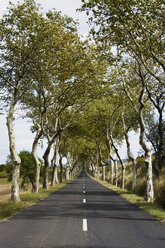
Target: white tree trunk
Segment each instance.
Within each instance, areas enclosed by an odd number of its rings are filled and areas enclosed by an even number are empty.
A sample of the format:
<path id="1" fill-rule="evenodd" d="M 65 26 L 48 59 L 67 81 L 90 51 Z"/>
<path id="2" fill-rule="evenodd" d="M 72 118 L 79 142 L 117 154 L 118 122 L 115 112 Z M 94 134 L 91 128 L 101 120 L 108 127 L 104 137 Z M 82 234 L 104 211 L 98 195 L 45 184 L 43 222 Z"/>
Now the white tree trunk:
<path id="1" fill-rule="evenodd" d="M 105 165 L 103 165 L 102 170 L 102 180 L 105 181 Z"/>
<path id="2" fill-rule="evenodd" d="M 114 161 L 115 175 L 115 186 L 118 186 L 118 167 L 117 160 Z"/>
<path id="3" fill-rule="evenodd" d="M 37 155 L 37 148 L 39 140 L 42 134 L 42 131 L 40 126 L 38 124 L 38 128 L 35 139 L 34 140 L 32 147 L 32 155 L 34 160 L 35 166 L 35 176 L 33 186 L 32 192 L 36 194 L 38 194 L 39 190 L 39 186 L 40 172 L 41 163 L 40 162 Z"/>
<path id="4" fill-rule="evenodd" d="M 135 161 L 133 154 L 132 156 L 130 145 L 128 133 L 131 127 L 131 124 L 127 129 L 126 127 L 124 115 L 124 108 L 123 106 L 122 115 L 123 124 L 124 134 L 125 138 L 127 147 L 127 154 L 129 158 L 132 162 L 133 168 L 133 173 L 132 188 L 132 192 L 135 193 L 136 187 L 137 170 L 136 159 Z"/>
<path id="5" fill-rule="evenodd" d="M 137 180 L 137 168 L 136 163 L 135 161 L 133 168 L 133 174 L 132 187 L 132 192 L 135 193 L 136 191 L 136 186 L 137 182 L 136 184 Z"/>
<path id="6" fill-rule="evenodd" d="M 122 167 L 122 185 L 121 186 L 123 190 L 125 186 L 125 167 Z"/>
<path id="7" fill-rule="evenodd" d="M 67 153 L 67 157 L 66 170 L 66 180 L 70 179 L 70 173 L 71 165 L 72 161 L 70 152 Z"/>
<path id="8" fill-rule="evenodd" d="M 145 161 L 147 170 L 147 174 L 146 176 L 147 180 L 146 197 L 146 201 L 149 202 L 153 202 L 154 198 L 153 180 L 152 177 L 152 164 L 151 149 L 147 144 L 144 139 L 145 133 L 145 125 L 143 116 L 144 102 L 144 87 L 141 92 L 141 94 L 139 98 L 140 107 L 139 110 L 139 117 L 140 129 L 140 133 L 139 142 L 143 149 L 144 149 L 145 153 Z"/>
<path id="9" fill-rule="evenodd" d="M 122 159 L 121 158 L 117 148 L 115 145 L 114 141 L 113 140 L 112 134 L 110 135 L 111 143 L 119 160 L 121 164 L 122 170 L 122 179 L 121 188 L 123 188 L 124 190 L 125 184 L 125 166 Z"/>
<path id="10" fill-rule="evenodd" d="M 111 158 L 110 163 L 110 183 L 113 184 L 114 178 L 114 162 Z"/>
<path id="11" fill-rule="evenodd" d="M 99 166 L 98 165 L 94 165 L 94 178 L 99 179 Z"/>
<path id="12" fill-rule="evenodd" d="M 147 179 L 147 183 L 146 196 L 147 202 L 153 202 L 154 196 L 153 184 L 152 173 L 152 163 L 151 150 L 152 149 L 148 148 L 148 151 L 146 155 L 145 160 L 147 167 L 147 176 L 146 174 Z"/>
<path id="13" fill-rule="evenodd" d="M 56 139 L 54 146 L 54 153 L 51 163 L 53 170 L 52 175 L 51 186 L 54 187 L 56 183 L 57 185 L 58 183 L 58 176 L 57 171 L 59 160 L 58 156 L 60 144 L 60 139 L 59 135 Z"/>
<path id="14" fill-rule="evenodd" d="M 110 163 L 110 172 L 109 183 L 113 184 L 114 180 L 114 160 L 112 156 L 112 147 L 110 139 L 109 130 L 107 130 L 106 137 L 106 142 L 109 153 Z"/>
<path id="15" fill-rule="evenodd" d="M 16 202 L 20 201 L 19 190 L 19 186 L 20 170 L 21 160 L 16 151 L 15 140 L 14 129 L 13 131 L 14 109 L 15 103 L 14 96 L 13 98 L 10 105 L 9 112 L 7 119 L 7 123 L 9 139 L 9 146 L 11 155 L 12 163 L 12 178 L 11 195 L 11 200 Z"/>

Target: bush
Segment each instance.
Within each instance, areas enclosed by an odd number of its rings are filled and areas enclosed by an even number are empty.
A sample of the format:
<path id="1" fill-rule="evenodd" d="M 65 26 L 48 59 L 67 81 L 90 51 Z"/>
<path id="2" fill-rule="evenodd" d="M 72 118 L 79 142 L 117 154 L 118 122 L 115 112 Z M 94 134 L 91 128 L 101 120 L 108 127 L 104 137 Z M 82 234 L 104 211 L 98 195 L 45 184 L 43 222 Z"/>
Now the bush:
<path id="1" fill-rule="evenodd" d="M 162 207 L 165 208 L 165 187 L 164 174 L 162 174 L 159 178 L 155 178 L 154 183 L 154 188 L 155 198 L 155 202 Z"/>
<path id="2" fill-rule="evenodd" d="M 137 180 L 136 193 L 137 194 L 140 196 L 145 196 L 146 194 L 146 185 L 147 187 L 146 183 L 146 179 L 147 178 L 143 177 L 141 178 L 140 178 Z"/>
<path id="3" fill-rule="evenodd" d="M 6 178 L 8 175 L 6 171 L 2 171 L 1 173 L 0 171 L 0 178 Z"/>

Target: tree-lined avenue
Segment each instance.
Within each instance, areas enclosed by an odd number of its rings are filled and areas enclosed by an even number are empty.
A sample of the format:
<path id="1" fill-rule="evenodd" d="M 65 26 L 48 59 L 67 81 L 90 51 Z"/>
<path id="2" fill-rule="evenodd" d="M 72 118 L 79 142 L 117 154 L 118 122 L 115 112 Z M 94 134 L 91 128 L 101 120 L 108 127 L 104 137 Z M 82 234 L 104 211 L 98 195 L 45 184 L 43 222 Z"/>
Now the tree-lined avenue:
<path id="1" fill-rule="evenodd" d="M 136 206 L 128 202 L 119 196 L 114 192 L 106 188 L 93 180 L 83 171 L 79 177 L 60 190 L 55 192 L 45 199 L 30 207 L 22 211 L 7 221 L 0 223 L 0 243 L 2 248 L 58 248 L 64 247 L 68 248 L 91 247 L 100 248 L 108 247 L 115 248 L 130 248 L 135 247 L 146 248 L 161 248 L 165 246 L 165 226 L 149 215 L 141 210 Z M 83 193 L 85 187 L 85 195 Z"/>

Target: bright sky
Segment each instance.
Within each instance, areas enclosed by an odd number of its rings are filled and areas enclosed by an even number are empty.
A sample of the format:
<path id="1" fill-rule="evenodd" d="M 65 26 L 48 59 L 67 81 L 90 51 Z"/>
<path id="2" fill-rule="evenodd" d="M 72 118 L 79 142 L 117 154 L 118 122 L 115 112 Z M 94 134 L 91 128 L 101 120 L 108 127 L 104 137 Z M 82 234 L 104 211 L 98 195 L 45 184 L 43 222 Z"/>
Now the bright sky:
<path id="1" fill-rule="evenodd" d="M 41 7 L 42 5 L 44 11 L 54 8 L 57 10 L 62 12 L 62 13 L 72 17 L 76 20 L 78 19 L 79 23 L 80 23 L 79 30 L 80 34 L 84 36 L 87 36 L 89 29 L 89 28 L 86 22 L 87 20 L 85 13 L 76 12 L 76 8 L 80 8 L 81 4 L 81 0 L 37 0 L 36 2 L 41 4 Z M 14 131 L 15 129 L 16 144 L 17 152 L 21 151 L 22 150 L 27 150 L 31 151 L 31 148 L 33 139 L 33 135 L 30 131 L 30 123 L 25 120 L 23 120 L 20 118 L 15 120 Z M 7 156 L 9 153 L 9 145 L 7 132 L 6 121 L 6 116 L 2 115 L 0 115 L 0 164 L 5 163 Z M 138 136 L 134 134 L 131 134 L 131 138 L 132 150 L 133 154 L 136 156 L 139 149 L 140 148 L 138 142 Z M 0 18 L 1 18 L 6 10 L 7 7 L 9 2 L 8 0 L 0 0 Z M 123 159 L 127 157 L 126 152 L 126 148 L 124 144 L 123 144 L 121 148 L 119 150 Z M 44 149 L 40 148 L 39 147 L 38 152 L 39 157 L 42 157 Z M 12 0 L 13 4 L 17 3 L 17 0 Z"/>

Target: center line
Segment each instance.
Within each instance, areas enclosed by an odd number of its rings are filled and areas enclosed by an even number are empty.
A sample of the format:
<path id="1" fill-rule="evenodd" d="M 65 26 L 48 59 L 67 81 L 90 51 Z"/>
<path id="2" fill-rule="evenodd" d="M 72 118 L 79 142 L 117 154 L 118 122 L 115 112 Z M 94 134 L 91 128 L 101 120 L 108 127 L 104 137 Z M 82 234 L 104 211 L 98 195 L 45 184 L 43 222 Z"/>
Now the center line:
<path id="1" fill-rule="evenodd" d="M 82 192 L 85 194 L 85 191 Z"/>
<path id="2" fill-rule="evenodd" d="M 83 203 L 86 203 L 86 199 L 83 199 Z"/>
<path id="3" fill-rule="evenodd" d="M 87 231 L 88 230 L 87 227 L 87 219 L 83 219 L 83 231 Z"/>

